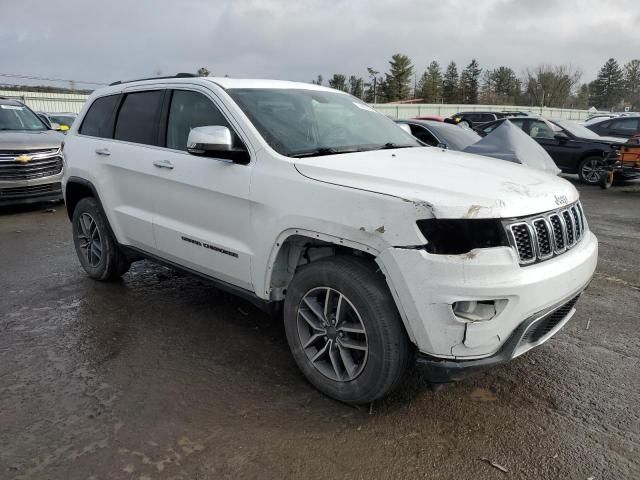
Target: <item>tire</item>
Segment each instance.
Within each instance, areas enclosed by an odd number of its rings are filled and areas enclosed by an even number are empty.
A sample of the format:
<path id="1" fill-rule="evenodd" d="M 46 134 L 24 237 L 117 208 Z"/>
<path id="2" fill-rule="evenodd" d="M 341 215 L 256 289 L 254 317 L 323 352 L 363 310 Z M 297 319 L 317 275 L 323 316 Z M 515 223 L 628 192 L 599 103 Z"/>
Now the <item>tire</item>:
<path id="1" fill-rule="evenodd" d="M 583 159 L 578 166 L 578 174 L 581 182 L 590 185 L 598 185 L 601 177 L 605 170 L 605 162 L 603 158 L 598 156 L 590 156 Z"/>
<path id="2" fill-rule="evenodd" d="M 606 172 L 601 175 L 599 182 L 600 187 L 603 189 L 608 189 L 612 186 L 614 179 L 614 173 L 612 172 Z"/>
<path id="3" fill-rule="evenodd" d="M 96 200 L 91 197 L 85 197 L 77 203 L 72 216 L 72 227 L 74 244 L 77 255 L 83 268 L 91 278 L 101 281 L 112 281 L 120 278 L 130 268 L 130 263 L 119 248 L 107 225 L 107 221 L 100 209 Z"/>
<path id="4" fill-rule="evenodd" d="M 312 385 L 328 396 L 345 403 L 368 403 L 384 396 L 398 386 L 413 359 L 413 351 L 394 301 L 390 294 L 383 276 L 376 271 L 375 265 L 359 257 L 336 256 L 314 262 L 299 269 L 288 288 L 284 304 L 284 318 L 286 335 L 293 356 L 299 368 Z M 337 320 L 332 320 L 332 312 L 337 314 L 338 302 L 341 304 Z M 329 295 L 329 309 L 321 308 Z M 319 355 L 315 363 L 312 358 Z"/>

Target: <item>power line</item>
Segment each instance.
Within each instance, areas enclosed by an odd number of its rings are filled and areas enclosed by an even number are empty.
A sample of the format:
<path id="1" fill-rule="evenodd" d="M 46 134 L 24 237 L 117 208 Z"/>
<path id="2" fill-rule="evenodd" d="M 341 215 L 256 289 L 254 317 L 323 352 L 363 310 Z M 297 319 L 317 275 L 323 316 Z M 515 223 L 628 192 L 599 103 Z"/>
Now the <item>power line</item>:
<path id="1" fill-rule="evenodd" d="M 78 84 L 106 85 L 106 83 L 100 82 L 86 81 L 55 78 L 39 77 L 37 76 L 21 75 L 4 73 L 0 73 L 0 77 L 4 77 L 24 79 L 37 80 L 51 81 L 64 82 L 70 83 L 71 82 Z"/>

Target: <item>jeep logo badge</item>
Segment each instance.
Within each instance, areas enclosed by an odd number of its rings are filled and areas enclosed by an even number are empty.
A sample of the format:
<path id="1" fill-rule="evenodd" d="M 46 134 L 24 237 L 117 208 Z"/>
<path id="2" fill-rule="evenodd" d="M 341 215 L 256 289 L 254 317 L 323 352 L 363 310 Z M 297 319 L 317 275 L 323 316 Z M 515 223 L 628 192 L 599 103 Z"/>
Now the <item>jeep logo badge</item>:
<path id="1" fill-rule="evenodd" d="M 556 205 L 560 206 L 565 205 L 568 203 L 568 200 L 566 196 L 564 195 L 555 195 L 555 199 Z"/>

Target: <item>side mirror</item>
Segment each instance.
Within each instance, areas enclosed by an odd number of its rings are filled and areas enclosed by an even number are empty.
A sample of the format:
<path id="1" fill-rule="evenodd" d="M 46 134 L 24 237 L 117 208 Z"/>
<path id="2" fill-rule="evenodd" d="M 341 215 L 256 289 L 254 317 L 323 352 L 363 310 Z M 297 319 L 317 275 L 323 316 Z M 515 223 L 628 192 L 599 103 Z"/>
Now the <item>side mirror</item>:
<path id="1" fill-rule="evenodd" d="M 400 123 L 397 125 L 407 133 L 411 135 L 412 134 L 410 126 L 408 124 Z"/>
<path id="2" fill-rule="evenodd" d="M 53 122 L 50 122 L 50 128 L 53 130 L 60 131 L 61 129 L 61 125 L 57 123 Z"/>
<path id="3" fill-rule="evenodd" d="M 248 152 L 245 148 L 234 148 L 233 143 L 233 137 L 229 128 L 224 126 L 203 126 L 193 128 L 189 133 L 187 141 L 187 151 L 191 154 L 200 156 L 204 156 L 227 159 L 240 164 L 248 164 L 250 159 Z"/>
<path id="4" fill-rule="evenodd" d="M 562 132 L 557 132 L 559 133 L 554 134 L 554 138 L 559 141 L 561 142 L 568 141 L 569 139 L 568 135 L 566 133 Z"/>
<path id="5" fill-rule="evenodd" d="M 65 133 L 71 128 L 67 125 L 61 124 L 59 127 L 59 131 Z"/>

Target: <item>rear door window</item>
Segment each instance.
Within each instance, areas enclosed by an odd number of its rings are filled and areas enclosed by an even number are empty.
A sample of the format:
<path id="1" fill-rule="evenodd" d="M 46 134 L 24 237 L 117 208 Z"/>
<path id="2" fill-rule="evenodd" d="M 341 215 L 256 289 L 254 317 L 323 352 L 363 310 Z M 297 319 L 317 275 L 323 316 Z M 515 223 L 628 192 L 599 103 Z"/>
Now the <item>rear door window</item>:
<path id="1" fill-rule="evenodd" d="M 155 90 L 151 91 L 135 92 L 127 94 L 120 108 L 116 122 L 114 138 L 118 140 L 150 145 L 157 145 L 157 135 L 159 123 L 159 118 L 164 92 L 163 90 Z"/>
<path id="2" fill-rule="evenodd" d="M 199 92 L 183 90 L 174 90 L 172 97 L 169 112 L 166 136 L 166 147 L 178 150 L 186 150 L 188 137 L 190 130 L 196 127 L 207 126 L 221 126 L 230 127 L 224 116 L 211 100 Z"/>
<path id="3" fill-rule="evenodd" d="M 98 98 L 93 102 L 84 118 L 83 122 L 79 131 L 80 134 L 97 137 L 108 138 L 112 138 L 112 116 L 118 102 L 119 95 L 111 95 Z"/>
<path id="4" fill-rule="evenodd" d="M 476 121 L 484 122 L 488 122 L 492 121 L 496 119 L 496 116 L 492 114 L 480 114 L 479 116 L 480 118 L 481 119 Z"/>
<path id="5" fill-rule="evenodd" d="M 436 146 L 440 143 L 426 128 L 412 124 L 409 124 L 411 131 L 413 136 L 425 143 L 432 146 Z"/>

